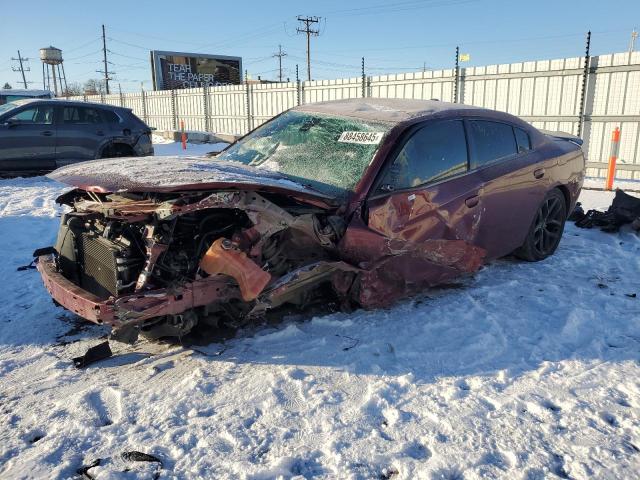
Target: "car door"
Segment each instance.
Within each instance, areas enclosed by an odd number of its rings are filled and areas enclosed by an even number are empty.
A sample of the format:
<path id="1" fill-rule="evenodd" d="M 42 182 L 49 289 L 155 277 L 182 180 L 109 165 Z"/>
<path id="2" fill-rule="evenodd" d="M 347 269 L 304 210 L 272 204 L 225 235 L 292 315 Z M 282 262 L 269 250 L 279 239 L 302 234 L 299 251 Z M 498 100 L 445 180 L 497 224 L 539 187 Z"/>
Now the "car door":
<path id="1" fill-rule="evenodd" d="M 56 146 L 56 160 L 62 163 L 69 161 L 95 159 L 99 150 L 106 140 L 108 131 L 101 115 L 99 109 L 88 106 L 68 105 L 59 106 L 58 139 Z"/>
<path id="2" fill-rule="evenodd" d="M 467 124 L 470 152 L 470 169 L 477 172 L 484 184 L 482 195 L 483 210 L 478 235 L 477 244 L 487 250 L 487 257 L 491 259 L 507 255 L 523 244 L 536 211 L 543 199 L 547 188 L 543 169 L 537 164 L 528 134 L 525 130 L 508 123 L 491 119 L 469 118 Z"/>
<path id="3" fill-rule="evenodd" d="M 29 171 L 50 170 L 55 168 L 55 154 L 56 128 L 54 122 L 54 110 L 52 104 L 38 104 L 26 106 L 19 110 L 8 113 L 0 122 L 0 170 L 9 171 Z"/>
<path id="4" fill-rule="evenodd" d="M 429 121 L 412 129 L 382 170 L 367 202 L 362 221 L 357 215 L 347 230 L 341 246 L 344 255 L 348 260 L 375 270 L 375 275 L 369 275 L 368 285 L 362 287 L 361 301 L 365 304 L 378 305 L 413 288 L 443 282 L 463 272 L 476 270 L 482 262 L 483 252 L 475 246 L 482 207 L 481 202 L 482 181 L 477 174 L 468 172 L 468 151 L 464 124 L 462 119 Z"/>

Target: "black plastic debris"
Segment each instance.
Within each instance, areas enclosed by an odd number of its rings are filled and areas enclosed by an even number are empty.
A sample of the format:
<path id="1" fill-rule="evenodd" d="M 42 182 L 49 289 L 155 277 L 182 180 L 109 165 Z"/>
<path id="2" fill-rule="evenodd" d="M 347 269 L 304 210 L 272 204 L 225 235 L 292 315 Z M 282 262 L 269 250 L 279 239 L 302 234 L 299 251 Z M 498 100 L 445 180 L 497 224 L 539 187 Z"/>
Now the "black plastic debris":
<path id="1" fill-rule="evenodd" d="M 41 256 L 48 255 L 55 253 L 55 248 L 52 246 L 47 246 L 49 247 L 45 247 L 37 249 L 33 252 L 33 258 L 37 258 Z"/>
<path id="2" fill-rule="evenodd" d="M 570 221 L 576 222 L 581 220 L 585 217 L 585 213 L 581 203 L 577 202 L 575 207 L 573 211 L 569 216 L 568 219 Z"/>
<path id="3" fill-rule="evenodd" d="M 76 471 L 82 478 L 90 480 L 93 480 L 95 477 L 89 473 L 89 470 L 101 464 L 101 459 L 98 458 L 91 463 L 87 465 L 85 465 L 77 469 Z"/>
<path id="4" fill-rule="evenodd" d="M 569 220 L 574 221 L 576 225 L 581 228 L 590 228 L 597 227 L 606 232 L 617 232 L 622 225 L 628 224 L 637 225 L 640 229 L 640 198 L 632 196 L 619 189 L 618 189 L 613 200 L 611 205 L 605 213 L 597 210 L 589 210 L 586 214 L 579 203 L 569 217 Z"/>
<path id="5" fill-rule="evenodd" d="M 73 358 L 72 360 L 76 368 L 84 368 L 93 363 L 110 357 L 112 356 L 112 352 L 108 341 L 106 341 L 90 348 L 89 348 L 83 356 Z"/>
<path id="6" fill-rule="evenodd" d="M 129 462 L 150 462 L 158 464 L 155 471 L 153 476 L 153 480 L 157 480 L 163 467 L 163 462 L 157 457 L 153 455 L 142 452 L 136 451 L 127 451 L 121 453 L 121 457 L 124 461 Z"/>
<path id="7" fill-rule="evenodd" d="M 36 269 L 35 262 L 35 260 L 31 261 L 28 265 L 19 266 L 17 269 L 17 271 L 23 271 L 32 269 Z"/>

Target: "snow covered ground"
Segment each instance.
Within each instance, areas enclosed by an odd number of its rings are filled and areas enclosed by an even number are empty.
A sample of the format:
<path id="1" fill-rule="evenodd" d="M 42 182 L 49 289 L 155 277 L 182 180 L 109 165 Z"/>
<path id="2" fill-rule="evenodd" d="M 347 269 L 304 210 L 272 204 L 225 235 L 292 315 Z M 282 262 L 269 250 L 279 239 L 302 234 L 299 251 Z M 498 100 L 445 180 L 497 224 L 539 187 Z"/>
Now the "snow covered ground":
<path id="1" fill-rule="evenodd" d="M 114 346 L 116 357 L 77 371 L 69 361 L 105 336 L 106 329 L 81 322 L 52 304 L 35 271 L 16 272 L 17 267 L 29 262 L 32 249 L 52 244 L 58 227 L 57 208 L 52 201 L 62 186 L 43 178 L 0 180 L 0 275 L 4 285 L 0 291 L 0 478 L 73 478 L 80 466 L 102 459 L 90 472 L 96 479 L 152 478 L 157 465 L 126 462 L 119 454 L 132 449 L 156 455 L 164 462 L 159 478 L 351 478 L 456 479 L 637 478 L 640 467 L 640 299 L 630 296 L 639 292 L 640 240 L 634 233 L 607 234 L 568 225 L 557 255 L 536 265 L 505 258 L 485 268 L 459 289 L 435 290 L 382 311 L 363 311 L 287 321 L 277 327 L 261 328 L 223 343 L 193 349 L 143 342 L 133 347 Z M 612 193 L 585 191 L 581 198 L 586 208 L 609 206 Z"/>
<path id="2" fill-rule="evenodd" d="M 186 150 L 183 149 L 181 143 L 168 140 L 158 135 L 153 135 L 152 139 L 154 148 L 155 155 L 166 156 L 194 156 L 203 155 L 207 153 L 221 151 L 228 146 L 228 143 L 221 142 L 213 144 L 204 144 L 186 143 Z"/>

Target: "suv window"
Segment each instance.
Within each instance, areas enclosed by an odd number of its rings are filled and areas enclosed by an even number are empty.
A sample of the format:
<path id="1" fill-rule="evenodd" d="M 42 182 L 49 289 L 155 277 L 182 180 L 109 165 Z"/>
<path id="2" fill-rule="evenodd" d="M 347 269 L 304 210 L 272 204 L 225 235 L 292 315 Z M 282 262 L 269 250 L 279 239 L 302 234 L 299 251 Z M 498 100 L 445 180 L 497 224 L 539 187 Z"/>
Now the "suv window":
<path id="1" fill-rule="evenodd" d="M 63 124 L 97 124 L 102 123 L 102 120 L 98 110 L 92 108 L 80 107 L 64 107 L 63 116 Z"/>
<path id="2" fill-rule="evenodd" d="M 527 132 L 520 128 L 514 126 L 514 130 L 518 149 L 518 153 L 522 153 L 531 150 L 531 145 L 529 136 Z"/>
<path id="3" fill-rule="evenodd" d="M 41 105 L 25 109 L 8 119 L 11 121 L 22 124 L 40 124 L 49 125 L 53 123 L 53 107 Z"/>
<path id="4" fill-rule="evenodd" d="M 385 190 L 393 190 L 409 188 L 444 179 L 467 171 L 467 147 L 463 122 L 459 120 L 441 122 L 426 126 L 417 131 L 406 143 L 386 173 L 382 184 Z"/>
<path id="5" fill-rule="evenodd" d="M 107 110 L 102 110 L 101 112 L 105 122 L 111 124 L 116 123 L 120 123 L 120 118 L 115 112 Z"/>
<path id="6" fill-rule="evenodd" d="M 472 169 L 478 168 L 491 163 L 505 157 L 516 154 L 517 150 L 513 127 L 508 124 L 496 122 L 480 120 L 469 121 L 470 129 L 470 142 L 473 146 L 471 164 Z"/>

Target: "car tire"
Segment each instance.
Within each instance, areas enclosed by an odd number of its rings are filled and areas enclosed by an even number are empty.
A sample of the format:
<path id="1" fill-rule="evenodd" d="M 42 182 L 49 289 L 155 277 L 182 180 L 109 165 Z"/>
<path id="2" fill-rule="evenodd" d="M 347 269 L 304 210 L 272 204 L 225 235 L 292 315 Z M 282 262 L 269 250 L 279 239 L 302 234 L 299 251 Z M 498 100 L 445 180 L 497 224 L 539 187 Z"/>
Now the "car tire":
<path id="1" fill-rule="evenodd" d="M 553 254 L 556 250 L 560 242 L 563 233 L 567 215 L 567 209 L 564 195 L 559 189 L 555 188 L 547 193 L 543 201 L 537 210 L 526 238 L 522 246 L 514 252 L 517 257 L 527 261 L 534 262 L 543 260 Z"/>

